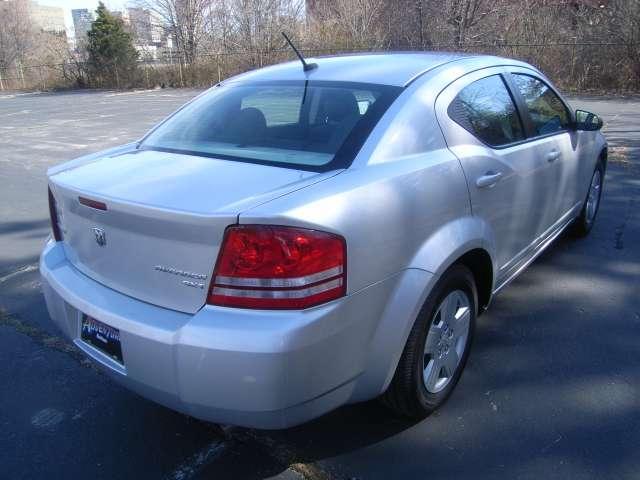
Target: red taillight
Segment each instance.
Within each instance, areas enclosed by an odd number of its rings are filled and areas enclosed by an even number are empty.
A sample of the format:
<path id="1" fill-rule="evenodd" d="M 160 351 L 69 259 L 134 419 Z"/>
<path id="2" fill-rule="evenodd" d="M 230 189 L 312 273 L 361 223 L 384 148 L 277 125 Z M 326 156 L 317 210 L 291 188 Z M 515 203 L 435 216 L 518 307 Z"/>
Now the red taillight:
<path id="1" fill-rule="evenodd" d="M 344 239 L 338 235 L 312 230 L 292 227 L 257 225 L 229 227 L 226 232 L 214 273 L 208 297 L 208 303 L 222 306 L 267 309 L 301 309 L 327 302 L 345 295 L 346 289 L 346 248 Z"/>
<path id="2" fill-rule="evenodd" d="M 85 197 L 80 196 L 78 199 L 80 204 L 87 206 L 94 209 L 105 211 L 107 210 L 107 207 L 105 203 L 94 200 Z"/>
<path id="3" fill-rule="evenodd" d="M 58 208 L 57 203 L 49 187 L 48 191 L 49 209 L 51 225 L 53 236 L 56 241 L 62 241 L 63 237 L 62 236 L 60 224 Z"/>

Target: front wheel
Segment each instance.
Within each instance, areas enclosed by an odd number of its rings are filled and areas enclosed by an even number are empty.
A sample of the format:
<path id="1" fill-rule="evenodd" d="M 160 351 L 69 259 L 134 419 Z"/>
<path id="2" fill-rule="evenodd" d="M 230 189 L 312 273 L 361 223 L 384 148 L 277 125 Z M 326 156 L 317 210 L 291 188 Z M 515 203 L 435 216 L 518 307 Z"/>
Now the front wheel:
<path id="1" fill-rule="evenodd" d="M 446 272 L 434 288 L 427 300 L 411 331 L 391 384 L 382 398 L 383 402 L 393 410 L 402 415 L 414 418 L 421 418 L 432 412 L 444 402 L 457 384 L 467 359 L 474 332 L 477 309 L 477 293 L 473 275 L 466 266 L 456 265 Z"/>
<path id="2" fill-rule="evenodd" d="M 588 193 L 579 217 L 574 221 L 573 230 L 574 235 L 581 237 L 587 235 L 591 230 L 595 222 L 596 216 L 599 209 L 602 191 L 604 176 L 604 167 L 602 161 L 599 161 L 593 173 Z"/>

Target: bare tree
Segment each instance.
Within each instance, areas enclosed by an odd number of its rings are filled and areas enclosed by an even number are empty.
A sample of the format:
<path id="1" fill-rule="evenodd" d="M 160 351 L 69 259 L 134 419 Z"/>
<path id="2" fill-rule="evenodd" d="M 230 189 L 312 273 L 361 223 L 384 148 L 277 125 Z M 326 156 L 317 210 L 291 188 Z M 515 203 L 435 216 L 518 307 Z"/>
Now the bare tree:
<path id="1" fill-rule="evenodd" d="M 229 51 L 232 47 L 234 33 L 233 16 L 231 10 L 231 5 L 236 0 L 217 0 L 214 4 L 212 14 L 208 16 L 208 21 L 207 30 L 209 33 L 207 40 L 209 50 L 222 51 Z"/>
<path id="2" fill-rule="evenodd" d="M 211 35 L 210 40 L 213 49 L 218 53 L 222 49 L 233 52 L 244 52 L 242 60 L 229 69 L 234 71 L 261 66 L 288 57 L 282 51 L 284 44 L 281 32 L 286 31 L 295 36 L 301 25 L 301 14 L 304 3 L 300 0 L 219 0 L 215 10 L 215 25 L 210 31 Z"/>
<path id="3" fill-rule="evenodd" d="M 324 44 L 331 44 L 342 43 L 342 47 L 347 49 L 358 48 L 379 48 L 386 44 L 390 23 L 385 22 L 385 13 L 388 1 L 383 0 L 331 0 L 333 1 L 317 2 L 315 8 L 315 20 L 313 26 L 316 32 L 320 34 Z"/>
<path id="4" fill-rule="evenodd" d="M 607 23 L 609 37 L 624 45 L 623 47 L 632 75 L 632 81 L 636 87 L 640 86 L 640 0 L 614 0 L 612 3 L 610 16 Z"/>
<path id="5" fill-rule="evenodd" d="M 282 46 L 281 32 L 285 30 L 295 32 L 298 28 L 302 6 L 302 2 L 289 0 L 238 0 L 227 3 L 234 32 L 232 42 L 236 48 L 247 51 L 271 51 Z"/>
<path id="6" fill-rule="evenodd" d="M 493 14 L 498 10 L 498 2 L 494 0 L 447 0 L 445 9 L 447 21 L 455 28 L 455 42 L 457 46 L 461 47 L 469 40 L 468 36 L 471 28 L 477 25 L 480 21 Z"/>
<path id="7" fill-rule="evenodd" d="M 155 13 L 162 21 L 169 35 L 175 40 L 177 48 L 185 64 L 192 64 L 196 59 L 200 44 L 205 34 L 205 28 L 209 23 L 209 18 L 213 10 L 213 0 L 137 0 L 138 5 Z"/>
<path id="8" fill-rule="evenodd" d="M 34 31 L 29 16 L 29 4 L 28 0 L 9 0 L 0 2 L 0 68 L 7 69 L 16 62 L 23 63 L 33 45 Z"/>

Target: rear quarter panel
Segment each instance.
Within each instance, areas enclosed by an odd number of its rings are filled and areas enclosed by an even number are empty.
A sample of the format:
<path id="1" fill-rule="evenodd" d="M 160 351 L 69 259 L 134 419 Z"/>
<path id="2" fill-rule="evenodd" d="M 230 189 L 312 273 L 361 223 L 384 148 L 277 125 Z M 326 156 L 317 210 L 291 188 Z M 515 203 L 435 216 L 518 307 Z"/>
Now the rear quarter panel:
<path id="1" fill-rule="evenodd" d="M 240 223 L 266 223 L 298 226 L 332 232 L 345 236 L 347 247 L 347 295 L 357 297 L 373 288 L 381 292 L 351 317 L 342 319 L 354 332 L 345 348 L 349 352 L 351 368 L 342 368 L 358 378 L 351 401 L 366 400 L 382 393 L 390 381 L 415 318 L 432 285 L 432 270 L 438 270 L 465 241 L 462 237 L 469 232 L 461 218 L 471 219 L 467 189 L 458 161 L 446 148 L 437 151 L 408 157 L 396 162 L 382 163 L 359 169 L 350 169 L 328 180 L 242 213 L 239 218 Z"/>
<path id="2" fill-rule="evenodd" d="M 267 223 L 299 226 L 337 233 L 345 237 L 347 244 L 347 293 L 353 293 L 407 268 L 421 268 L 431 272 L 437 262 L 434 257 L 427 256 L 422 248 L 434 235 L 452 243 L 458 240 L 458 234 L 448 237 L 441 231 L 447 224 L 454 224 L 459 218 L 470 215 L 467 187 L 457 160 L 446 148 L 394 162 L 383 163 L 360 169 L 350 169 L 326 182 L 318 184 L 244 212 L 239 217 L 240 223 Z"/>

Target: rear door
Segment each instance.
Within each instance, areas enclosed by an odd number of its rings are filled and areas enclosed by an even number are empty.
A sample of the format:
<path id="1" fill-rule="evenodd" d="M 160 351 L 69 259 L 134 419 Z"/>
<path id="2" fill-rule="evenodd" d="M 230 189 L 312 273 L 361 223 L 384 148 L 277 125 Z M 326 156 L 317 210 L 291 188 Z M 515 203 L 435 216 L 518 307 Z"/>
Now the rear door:
<path id="1" fill-rule="evenodd" d="M 497 67 L 477 71 L 462 77 L 451 84 L 440 94 L 436 102 L 436 112 L 449 148 L 460 160 L 468 182 L 473 214 L 483 218 L 490 225 L 494 238 L 497 264 L 501 265 L 497 281 L 504 279 L 528 257 L 529 248 L 539 234 L 547 228 L 549 220 L 547 213 L 553 206 L 555 199 L 551 194 L 550 183 L 553 174 L 552 165 L 542 154 L 548 146 L 528 142 L 525 126 L 510 92 L 504 70 Z"/>

